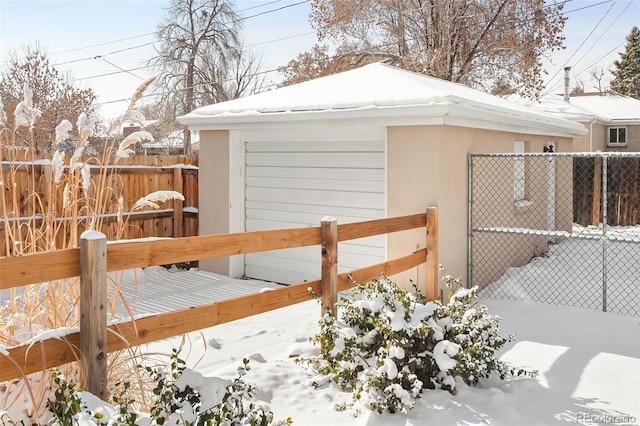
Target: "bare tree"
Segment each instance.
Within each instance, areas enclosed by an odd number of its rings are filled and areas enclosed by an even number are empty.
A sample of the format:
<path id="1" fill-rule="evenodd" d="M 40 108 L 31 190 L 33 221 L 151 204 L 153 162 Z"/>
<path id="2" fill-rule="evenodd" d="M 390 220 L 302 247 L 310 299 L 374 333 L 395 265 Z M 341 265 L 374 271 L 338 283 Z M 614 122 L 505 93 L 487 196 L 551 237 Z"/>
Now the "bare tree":
<path id="1" fill-rule="evenodd" d="M 47 53 L 39 44 L 24 45 L 22 52 L 9 52 L 0 76 L 0 95 L 8 117 L 7 124 L 16 134 L 16 142 L 25 145 L 34 144 L 33 148 L 46 152 L 50 149 L 55 136 L 55 128 L 64 118 L 74 123 L 80 114 L 93 112 L 92 104 L 96 97 L 95 93 L 90 89 L 82 89 L 75 86 L 70 82 L 68 75 L 64 75 L 50 63 Z M 25 84 L 33 93 L 33 107 L 41 111 L 41 115 L 32 130 L 25 127 L 14 128 L 14 111 L 17 105 L 23 99 Z"/>
<path id="2" fill-rule="evenodd" d="M 607 72 L 603 67 L 594 67 L 590 72 L 590 76 L 593 78 L 597 85 L 592 87 L 600 93 L 607 91 L 607 87 L 605 85 L 604 78 Z"/>
<path id="3" fill-rule="evenodd" d="M 570 92 L 570 96 L 574 96 L 578 95 L 586 93 L 585 92 L 585 84 L 583 80 L 581 79 L 576 79 L 576 80 L 573 87 Z"/>
<path id="4" fill-rule="evenodd" d="M 176 122 L 175 118 L 201 106 L 239 97 L 258 89 L 262 81 L 255 74 L 260 65 L 260 58 L 250 55 L 243 49 L 240 37 L 241 22 L 230 0 L 172 0 L 167 16 L 160 26 L 157 33 L 160 43 L 157 54 L 150 62 L 158 68 L 161 74 L 159 92 L 159 102 L 172 105 L 161 109 L 168 115 L 162 119 Z M 190 131 L 184 129 L 184 155 L 191 155 L 191 144 Z"/>
<path id="5" fill-rule="evenodd" d="M 563 42 L 562 30 L 566 18 L 561 14 L 562 4 L 550 3 L 543 0 L 312 0 L 312 12 L 310 18 L 320 41 L 330 41 L 339 46 L 336 55 L 330 57 L 333 65 L 343 65 L 345 69 L 353 68 L 355 64 L 383 61 L 405 69 L 472 86 L 488 91 L 498 86 L 508 86 L 525 95 L 538 96 L 543 86 L 542 75 L 542 56 L 561 47 Z M 326 52 L 315 48 L 309 55 L 302 54 L 292 61 L 286 77 L 286 84 L 300 80 L 295 70 L 318 71 L 309 77 L 317 77 L 328 71 L 333 73 L 334 67 L 313 66 Z"/>

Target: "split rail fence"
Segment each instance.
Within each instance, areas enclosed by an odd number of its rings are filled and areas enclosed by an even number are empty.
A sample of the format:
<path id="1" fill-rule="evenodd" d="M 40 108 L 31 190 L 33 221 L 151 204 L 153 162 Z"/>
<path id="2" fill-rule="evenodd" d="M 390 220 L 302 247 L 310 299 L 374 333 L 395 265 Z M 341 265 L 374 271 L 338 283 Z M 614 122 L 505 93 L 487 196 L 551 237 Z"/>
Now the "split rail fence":
<path id="1" fill-rule="evenodd" d="M 426 213 L 340 225 L 332 218 L 324 218 L 318 227 L 246 232 L 107 245 L 104 235 L 95 231 L 87 231 L 82 235 L 80 248 L 0 258 L 0 290 L 80 276 L 80 331 L 58 338 L 44 340 L 7 349 L 8 355 L 0 357 L 0 383 L 81 359 L 86 369 L 87 382 L 84 388 L 103 399 L 107 397 L 106 378 L 108 353 L 221 324 L 309 300 L 309 289 L 322 298 L 324 309 L 334 309 L 339 292 L 353 287 L 353 282 L 374 278 L 381 274 L 392 275 L 426 264 L 426 283 L 422 290 L 430 301 L 436 299 L 438 284 L 437 237 L 437 208 L 428 208 Z M 320 245 L 321 279 L 286 286 L 267 292 L 243 296 L 121 323 L 107 325 L 106 316 L 107 272 L 280 249 Z M 341 274 L 337 272 L 338 242 L 426 227 L 426 247 L 405 256 Z"/>

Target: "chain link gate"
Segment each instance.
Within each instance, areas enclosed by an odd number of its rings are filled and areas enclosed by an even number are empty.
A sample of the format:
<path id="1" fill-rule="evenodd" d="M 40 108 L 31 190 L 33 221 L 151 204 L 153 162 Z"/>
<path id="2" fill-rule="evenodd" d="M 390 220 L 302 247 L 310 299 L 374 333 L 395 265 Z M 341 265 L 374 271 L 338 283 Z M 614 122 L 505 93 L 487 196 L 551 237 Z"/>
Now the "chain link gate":
<path id="1" fill-rule="evenodd" d="M 469 154 L 469 286 L 479 286 L 479 296 L 485 298 L 527 300 L 559 305 L 582 307 L 630 315 L 640 316 L 640 154 L 602 153 L 542 153 L 538 154 Z"/>

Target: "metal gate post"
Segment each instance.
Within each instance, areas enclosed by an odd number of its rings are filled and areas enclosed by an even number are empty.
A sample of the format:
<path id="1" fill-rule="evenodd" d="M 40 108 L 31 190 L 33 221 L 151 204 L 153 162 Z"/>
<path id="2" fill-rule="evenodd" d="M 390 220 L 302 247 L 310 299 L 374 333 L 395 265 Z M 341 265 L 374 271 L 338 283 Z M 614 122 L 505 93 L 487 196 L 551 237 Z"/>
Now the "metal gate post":
<path id="1" fill-rule="evenodd" d="M 602 241 L 602 248 L 603 264 L 602 268 L 603 296 L 603 311 L 607 312 L 607 236 L 608 212 L 607 204 L 608 200 L 607 193 L 607 165 L 607 156 L 603 154 L 602 161 L 602 224 L 603 228 Z"/>
<path id="2" fill-rule="evenodd" d="M 468 259 L 467 272 L 467 288 L 471 288 L 473 280 L 473 253 L 472 249 L 473 245 L 472 231 L 473 221 L 473 155 L 468 153 L 468 240 L 467 255 Z"/>

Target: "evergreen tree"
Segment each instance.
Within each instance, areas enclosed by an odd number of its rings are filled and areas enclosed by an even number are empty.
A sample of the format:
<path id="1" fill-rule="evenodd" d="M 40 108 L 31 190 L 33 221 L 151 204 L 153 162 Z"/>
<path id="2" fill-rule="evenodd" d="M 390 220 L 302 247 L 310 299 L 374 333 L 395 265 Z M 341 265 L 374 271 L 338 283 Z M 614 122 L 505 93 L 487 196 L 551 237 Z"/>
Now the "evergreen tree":
<path id="1" fill-rule="evenodd" d="M 640 31 L 638 27 L 634 26 L 629 34 L 626 38 L 627 42 L 624 53 L 620 53 L 620 60 L 614 61 L 615 69 L 611 71 L 614 77 L 610 84 L 612 89 L 621 94 L 640 99 Z"/>

